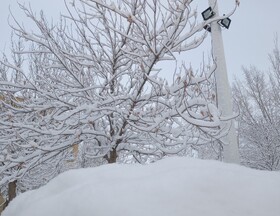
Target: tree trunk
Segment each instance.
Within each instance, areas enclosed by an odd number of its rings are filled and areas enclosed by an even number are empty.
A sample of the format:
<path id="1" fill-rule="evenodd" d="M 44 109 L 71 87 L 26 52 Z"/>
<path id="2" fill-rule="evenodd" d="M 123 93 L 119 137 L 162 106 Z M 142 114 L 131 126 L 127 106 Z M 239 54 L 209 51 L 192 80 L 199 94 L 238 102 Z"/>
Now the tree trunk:
<path id="1" fill-rule="evenodd" d="M 14 181 L 9 183 L 8 186 L 8 198 L 6 201 L 0 192 L 0 216 L 2 212 L 8 205 L 16 196 L 17 180 Z"/>
<path id="2" fill-rule="evenodd" d="M 16 196 L 17 180 L 14 181 L 9 183 L 8 186 L 8 201 L 11 202 Z"/>
<path id="3" fill-rule="evenodd" d="M 2 212 L 6 206 L 6 201 L 1 193 L 0 194 L 0 216 Z"/>
<path id="4" fill-rule="evenodd" d="M 3 207 L 3 211 L 8 205 L 16 196 L 17 180 L 14 181 L 9 183 L 8 186 L 8 198 L 4 204 Z M 1 207 L 0 209 L 0 214 L 1 212 Z"/>
<path id="5" fill-rule="evenodd" d="M 117 156 L 117 152 L 115 148 L 113 148 L 110 152 L 110 154 L 107 160 L 109 164 L 110 163 L 116 163 Z"/>

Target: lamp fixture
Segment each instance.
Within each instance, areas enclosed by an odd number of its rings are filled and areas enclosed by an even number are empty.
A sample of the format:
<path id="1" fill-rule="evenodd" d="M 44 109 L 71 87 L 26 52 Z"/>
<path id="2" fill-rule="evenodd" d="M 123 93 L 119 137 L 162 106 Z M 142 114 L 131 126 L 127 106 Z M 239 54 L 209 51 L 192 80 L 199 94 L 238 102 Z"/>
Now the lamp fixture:
<path id="1" fill-rule="evenodd" d="M 201 13 L 203 18 L 205 21 L 213 17 L 215 14 L 211 7 L 209 7 Z"/>
<path id="2" fill-rule="evenodd" d="M 231 23 L 231 19 L 227 17 L 227 18 L 222 19 L 218 22 L 221 26 L 227 28 L 225 29 L 229 29 L 229 27 Z"/>
<path id="3" fill-rule="evenodd" d="M 203 28 L 207 31 L 211 33 L 211 27 L 209 23 L 207 26 L 206 24 Z"/>

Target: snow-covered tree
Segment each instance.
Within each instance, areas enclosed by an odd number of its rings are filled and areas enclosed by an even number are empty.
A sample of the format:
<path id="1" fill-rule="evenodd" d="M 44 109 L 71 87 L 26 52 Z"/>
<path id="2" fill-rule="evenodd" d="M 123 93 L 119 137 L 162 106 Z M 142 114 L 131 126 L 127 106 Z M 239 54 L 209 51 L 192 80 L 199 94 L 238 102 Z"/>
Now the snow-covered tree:
<path id="1" fill-rule="evenodd" d="M 4 185 L 11 181 L 25 177 L 37 167 L 46 164 L 58 167 L 70 158 L 73 147 L 80 146 L 83 156 L 102 163 L 113 163 L 119 160 L 124 161 L 128 159 L 143 163 L 149 160 L 156 160 L 168 154 L 189 154 L 198 147 L 220 139 L 227 132 L 220 127 L 221 119 L 216 104 L 211 77 L 217 65 L 203 66 L 201 71 L 197 72 L 184 64 L 175 68 L 166 68 L 165 72 L 173 75 L 173 81 L 168 82 L 161 77 L 162 70 L 157 64 L 163 61 L 176 61 L 176 56 L 199 46 L 209 33 L 203 27 L 222 17 L 199 22 L 196 10 L 191 9 L 192 0 L 173 0 L 165 2 L 157 0 L 148 1 L 144 0 L 120 1 L 80 0 L 66 4 L 68 15 L 63 15 L 58 25 L 49 24 L 42 11 L 38 16 L 30 9 L 21 4 L 21 8 L 36 27 L 33 31 L 29 31 L 15 19 L 15 23 L 12 28 L 21 41 L 25 41 L 25 46 L 14 52 L 23 62 L 18 65 L 6 59 L 1 60 L 0 92 L 4 95 L 9 94 L 21 100 L 12 99 L 13 106 L 5 100 L 0 101 L 4 111 L 0 115 L 0 146 L 1 150 L 0 157 L 0 186 Z M 18 74 L 18 80 L 8 80 L 16 74 Z"/>
<path id="2" fill-rule="evenodd" d="M 245 78 L 244 82 L 238 81 L 235 82 L 233 90 L 235 103 L 240 113 L 238 120 L 238 131 L 240 139 L 240 150 L 242 162 L 245 165 L 253 168 L 267 170 L 280 170 L 280 94 L 280 53 L 278 44 L 276 39 L 274 51 L 269 56 L 271 64 L 271 70 L 268 72 L 259 71 L 256 67 L 243 68 Z"/>

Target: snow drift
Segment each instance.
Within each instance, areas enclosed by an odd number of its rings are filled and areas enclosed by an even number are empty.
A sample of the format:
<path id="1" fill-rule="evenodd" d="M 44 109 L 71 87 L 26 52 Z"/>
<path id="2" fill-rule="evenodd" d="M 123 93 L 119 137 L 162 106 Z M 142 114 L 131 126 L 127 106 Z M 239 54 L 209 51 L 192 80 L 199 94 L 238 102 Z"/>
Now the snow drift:
<path id="1" fill-rule="evenodd" d="M 216 161 L 205 161 L 201 160 L 175 157 L 165 159 L 156 163 L 144 166 L 140 165 L 125 165 L 115 164 L 92 168 L 73 170 L 61 174 L 45 186 L 37 190 L 27 192 L 20 195 L 13 201 L 4 212 L 2 216 L 113 216 L 212 216 L 280 216 L 280 173 L 274 172 L 259 171 L 235 165 L 221 163 Z"/>

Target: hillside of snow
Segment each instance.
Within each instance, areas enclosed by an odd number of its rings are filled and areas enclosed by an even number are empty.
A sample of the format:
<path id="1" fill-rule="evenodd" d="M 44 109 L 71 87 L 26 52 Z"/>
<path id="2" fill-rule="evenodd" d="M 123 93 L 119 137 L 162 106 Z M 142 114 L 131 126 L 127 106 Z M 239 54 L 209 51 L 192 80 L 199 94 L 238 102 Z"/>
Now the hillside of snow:
<path id="1" fill-rule="evenodd" d="M 248 168 L 219 162 L 194 159 L 173 157 L 148 165 L 122 165 L 118 164 L 106 165 L 95 168 L 73 170 L 63 173 L 41 188 L 21 194 L 13 201 L 4 212 L 2 216 L 280 216 L 280 173 L 253 170 Z"/>

